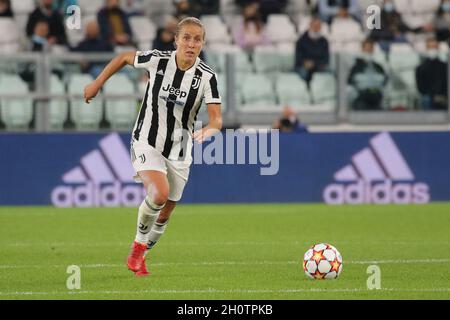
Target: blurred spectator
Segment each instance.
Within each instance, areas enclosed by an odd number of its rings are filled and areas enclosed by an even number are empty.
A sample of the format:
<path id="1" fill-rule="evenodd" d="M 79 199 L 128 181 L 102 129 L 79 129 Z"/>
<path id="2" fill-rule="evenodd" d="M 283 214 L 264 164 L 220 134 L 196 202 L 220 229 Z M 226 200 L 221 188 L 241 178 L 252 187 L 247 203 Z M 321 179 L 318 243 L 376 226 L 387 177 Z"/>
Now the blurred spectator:
<path id="1" fill-rule="evenodd" d="M 396 10 L 394 2 L 391 0 L 386 0 L 383 5 L 380 18 L 382 28 L 372 30 L 370 37 L 372 40 L 378 42 L 380 46 L 384 51 L 388 51 L 391 43 L 396 42 L 407 42 L 405 35 L 406 32 L 410 31 L 409 27 L 404 23 L 400 14 Z"/>
<path id="2" fill-rule="evenodd" d="M 416 81 L 418 89 L 421 95 L 421 108 L 428 110 L 447 110 L 447 64 L 439 59 L 439 42 L 435 39 L 427 39 L 427 51 L 425 55 L 425 58 L 422 62 L 416 69 Z"/>
<path id="3" fill-rule="evenodd" d="M 382 9 L 380 19 L 381 17 L 381 28 L 372 30 L 370 35 L 370 39 L 374 41 L 379 43 L 380 47 L 385 51 L 389 51 L 390 44 L 395 43 L 408 42 L 406 35 L 407 32 L 412 32 L 416 33 L 428 31 L 432 31 L 432 25 L 425 25 L 421 27 L 415 28 L 411 28 L 406 24 L 404 22 L 400 14 L 396 10 L 395 4 L 393 0 L 385 0 Z"/>
<path id="4" fill-rule="evenodd" d="M 296 133 L 308 133 L 307 127 L 301 123 L 299 119 L 296 115 L 293 109 L 289 106 L 285 106 L 283 109 L 282 114 L 280 118 L 276 120 L 273 126 L 273 129 L 277 129 L 281 132 Z"/>
<path id="5" fill-rule="evenodd" d="M 156 37 L 153 42 L 152 49 L 155 49 L 163 51 L 171 51 L 175 50 L 175 45 L 174 45 L 176 29 L 177 28 L 178 20 L 174 17 L 170 17 L 163 28 L 158 29 Z"/>
<path id="6" fill-rule="evenodd" d="M 433 27 L 437 41 L 450 41 L 450 0 L 442 0 L 433 22 Z"/>
<path id="7" fill-rule="evenodd" d="M 356 91 L 356 98 L 353 102 L 352 106 L 354 110 L 378 110 L 382 108 L 383 91 L 387 82 L 387 77 L 386 73 L 381 65 L 375 62 L 373 58 L 374 46 L 373 42 L 370 40 L 365 40 L 362 45 L 362 56 L 356 59 L 356 61 L 350 72 L 348 82 Z"/>
<path id="8" fill-rule="evenodd" d="M 332 20 L 342 9 L 346 9 L 350 16 L 359 22 L 361 19 L 361 13 L 359 5 L 357 0 L 319 0 L 319 4 L 318 7 L 320 16 L 322 20 L 330 24 Z"/>
<path id="9" fill-rule="evenodd" d="M 259 4 L 255 2 L 248 5 L 243 8 L 243 20 L 240 25 L 235 28 L 233 33 L 234 37 L 235 43 L 245 50 L 252 50 L 255 46 L 260 45 L 265 45 L 271 43 L 266 33 L 262 19 L 259 10 Z"/>
<path id="10" fill-rule="evenodd" d="M 327 39 L 321 34 L 322 22 L 318 17 L 313 17 L 310 23 L 309 30 L 304 33 L 297 42 L 296 47 L 295 69 L 303 79 L 309 83 L 312 78 L 313 73 L 319 71 L 326 71 L 329 63 L 329 45 Z"/>
<path id="11" fill-rule="evenodd" d="M 13 17 L 13 13 L 11 9 L 11 5 L 10 0 L 0 0 L 0 17 Z"/>
<path id="12" fill-rule="evenodd" d="M 190 6 L 192 9 L 193 15 L 198 18 L 202 16 L 203 15 L 217 15 L 219 14 L 220 6 L 220 1 L 218 0 L 190 0 Z"/>
<path id="13" fill-rule="evenodd" d="M 196 14 L 191 6 L 191 3 L 187 0 L 174 0 L 175 10 L 175 17 L 180 21 L 185 18 L 190 16 L 194 16 Z"/>
<path id="14" fill-rule="evenodd" d="M 78 5 L 78 1 L 76 0 L 53 0 L 53 4 L 52 8 L 55 10 L 56 10 L 63 16 L 64 16 L 68 15 L 67 10 L 67 8 L 73 5 Z"/>
<path id="15" fill-rule="evenodd" d="M 33 32 L 30 38 L 29 50 L 36 52 L 49 51 L 51 45 L 48 40 L 50 35 L 49 25 L 46 19 L 42 19 L 35 22 Z M 19 72 L 19 76 L 27 83 L 31 91 L 35 90 L 36 83 L 35 82 L 36 65 L 33 63 L 27 63 L 23 65 L 23 69 Z"/>
<path id="16" fill-rule="evenodd" d="M 236 0 L 235 3 L 243 8 L 249 5 L 249 4 L 258 3 L 260 9 L 261 17 L 262 20 L 265 24 L 267 21 L 267 17 L 271 14 L 277 14 L 282 13 L 286 6 L 288 2 L 287 0 Z"/>
<path id="17" fill-rule="evenodd" d="M 100 31 L 98 23 L 95 19 L 86 24 L 85 37 L 76 47 L 72 48 L 72 51 L 79 52 L 112 52 L 114 49 L 111 44 L 100 37 Z M 100 74 L 105 64 L 103 63 L 89 63 L 85 62 L 81 64 L 81 68 L 82 72 L 89 73 L 95 78 Z"/>
<path id="18" fill-rule="evenodd" d="M 63 45 L 67 44 L 67 39 L 63 19 L 60 13 L 52 8 L 53 4 L 53 0 L 40 0 L 39 4 L 37 7 L 29 16 L 26 28 L 27 35 L 31 40 L 36 25 L 39 21 L 46 20 L 48 24 L 49 28 L 49 33 L 48 40 L 49 44 L 59 44 Z"/>
<path id="19" fill-rule="evenodd" d="M 106 0 L 105 5 L 97 14 L 97 18 L 100 29 L 101 36 L 103 40 L 108 41 L 113 45 L 132 45 L 132 33 L 127 14 L 121 8 L 119 5 L 119 0 Z"/>
<path id="20" fill-rule="evenodd" d="M 48 40 L 49 34 L 49 26 L 48 22 L 44 19 L 37 21 L 34 27 L 33 33 L 31 37 L 30 46 L 30 51 L 49 51 L 49 45 L 50 45 Z"/>

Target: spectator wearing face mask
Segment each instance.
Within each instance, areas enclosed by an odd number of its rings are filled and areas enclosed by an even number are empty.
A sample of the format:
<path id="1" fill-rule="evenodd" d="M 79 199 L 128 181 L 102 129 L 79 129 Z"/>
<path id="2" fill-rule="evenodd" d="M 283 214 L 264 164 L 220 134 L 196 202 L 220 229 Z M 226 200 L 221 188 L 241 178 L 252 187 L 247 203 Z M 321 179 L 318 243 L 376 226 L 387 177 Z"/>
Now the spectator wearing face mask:
<path id="1" fill-rule="evenodd" d="M 281 117 L 275 121 L 273 125 L 273 129 L 277 129 L 281 132 L 290 133 L 308 133 L 307 127 L 303 124 L 302 124 L 292 108 L 289 106 L 285 106 L 282 113 Z"/>
<path id="2" fill-rule="evenodd" d="M 385 51 L 388 51 L 391 43 L 398 42 L 407 42 L 405 35 L 405 33 L 411 31 L 409 27 L 404 23 L 400 14 L 396 10 L 394 2 L 391 0 L 386 0 L 383 5 L 380 18 L 380 22 L 382 27 L 378 29 L 373 29 L 370 34 L 370 38 L 371 40 L 379 43 L 381 48 Z"/>
<path id="3" fill-rule="evenodd" d="M 318 17 L 313 17 L 310 23 L 309 30 L 304 33 L 297 42 L 296 46 L 295 63 L 295 70 L 308 84 L 311 80 L 314 72 L 325 71 L 328 69 L 329 59 L 329 45 L 327 39 L 321 34 L 322 22 Z"/>
<path id="4" fill-rule="evenodd" d="M 374 47 L 374 43 L 369 39 L 362 42 L 362 55 L 357 59 L 350 72 L 348 80 L 348 84 L 353 87 L 357 94 L 355 99 L 352 104 L 352 108 L 355 110 L 379 110 L 382 108 L 383 92 L 388 79 L 385 71 L 381 65 L 375 62 L 373 57 Z"/>
<path id="5" fill-rule="evenodd" d="M 40 0 L 35 10 L 29 14 L 26 28 L 27 36 L 31 39 L 37 23 L 44 20 L 48 23 L 49 32 L 47 40 L 48 40 L 49 44 L 58 44 L 63 45 L 67 44 L 67 39 L 62 15 L 58 11 L 53 9 L 53 0 Z"/>
<path id="6" fill-rule="evenodd" d="M 418 90 L 421 95 L 421 107 L 426 110 L 447 110 L 447 64 L 439 59 L 439 42 L 435 39 L 429 39 L 427 42 L 427 50 L 424 59 L 416 69 L 416 81 Z"/>

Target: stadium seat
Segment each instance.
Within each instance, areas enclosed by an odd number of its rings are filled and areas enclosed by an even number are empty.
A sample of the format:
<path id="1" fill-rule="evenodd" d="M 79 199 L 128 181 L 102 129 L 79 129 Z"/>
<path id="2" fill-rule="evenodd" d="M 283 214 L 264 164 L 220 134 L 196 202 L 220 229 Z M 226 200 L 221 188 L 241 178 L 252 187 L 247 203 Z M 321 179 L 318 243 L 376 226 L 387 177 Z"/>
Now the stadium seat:
<path id="1" fill-rule="evenodd" d="M 83 14 L 92 15 L 96 15 L 98 11 L 102 8 L 105 2 L 106 1 L 100 0 L 78 0 L 78 5 L 79 5 L 81 9 Z"/>
<path id="2" fill-rule="evenodd" d="M 32 99 L 26 97 L 29 92 L 27 84 L 17 75 L 7 74 L 0 74 L 0 96 L 3 94 L 24 95 L 17 99 L 12 99 L 0 98 L 1 113 L 1 117 L 7 129 L 17 129 L 26 130 L 32 119 L 33 115 L 33 103 Z"/>
<path id="3" fill-rule="evenodd" d="M 35 8 L 35 0 L 11 0 L 11 8 L 13 12 L 15 15 L 19 14 L 23 14 L 27 15 L 32 12 Z"/>
<path id="4" fill-rule="evenodd" d="M 160 21 L 162 22 L 167 20 L 163 20 L 168 16 L 173 16 L 175 13 L 175 6 L 173 5 L 173 1 L 161 0 L 143 0 L 147 2 L 147 4 L 145 7 L 146 14 L 150 16 L 158 26 L 163 26 L 156 22 L 154 18 L 158 16 L 160 17 L 164 17 L 164 19 Z"/>
<path id="5" fill-rule="evenodd" d="M 294 42 L 297 40 L 297 36 L 295 28 L 288 15 L 284 14 L 269 14 L 267 22 L 266 27 L 267 34 L 272 43 L 285 42 Z"/>
<path id="6" fill-rule="evenodd" d="M 91 76 L 83 74 L 75 74 L 71 76 L 69 83 L 68 89 L 69 95 L 75 95 L 70 98 L 70 107 L 72 118 L 77 129 L 82 130 L 93 130 L 98 129 L 100 121 L 102 117 L 102 101 L 100 97 L 98 97 L 90 102 L 90 104 L 86 104 L 83 98 L 84 87 L 94 79 Z"/>
<path id="7" fill-rule="evenodd" d="M 439 47 L 440 57 L 442 61 L 446 62 L 448 61 L 448 57 L 450 50 L 448 43 L 444 42 L 440 42 Z"/>
<path id="8" fill-rule="evenodd" d="M 222 74 L 217 74 L 218 88 L 222 101 L 222 105 L 221 107 L 222 111 L 226 111 L 227 109 L 227 93 L 228 91 L 226 74 L 224 73 L 220 73 Z M 238 96 L 240 91 L 239 87 L 238 74 L 236 76 L 235 82 L 235 86 L 234 91 L 235 89 L 236 96 Z M 238 104 L 240 99 L 236 99 L 236 104 Z"/>
<path id="9" fill-rule="evenodd" d="M 360 25 L 355 21 L 351 19 L 343 19 L 337 18 L 333 20 L 330 29 L 330 40 L 332 43 L 341 44 L 356 42 L 359 43 L 364 39 L 364 33 L 363 33 Z"/>
<path id="10" fill-rule="evenodd" d="M 392 69 L 396 71 L 401 70 L 409 70 L 414 69 L 418 66 L 420 62 L 420 58 L 418 53 L 414 52 L 393 52 L 391 51 L 389 55 L 389 64 Z"/>
<path id="11" fill-rule="evenodd" d="M 325 105 L 330 108 L 334 109 L 336 102 L 336 80 L 333 74 L 329 73 L 315 73 L 312 78 L 310 85 L 312 100 L 314 105 Z"/>
<path id="12" fill-rule="evenodd" d="M 218 15 L 202 15 L 201 20 L 204 25 L 206 30 L 207 30 L 206 35 L 206 41 L 210 43 L 224 43 L 228 44 L 232 42 L 231 37 L 229 33 L 226 25 Z"/>
<path id="13" fill-rule="evenodd" d="M 402 16 L 403 21 L 411 28 L 417 28 L 429 23 L 432 23 L 435 14 L 440 4 L 440 0 L 429 0 L 425 1 L 421 0 L 394 0 L 395 5 L 396 9 Z"/>
<path id="14" fill-rule="evenodd" d="M 224 72 L 226 69 L 226 55 L 229 54 L 234 57 L 235 64 L 235 68 L 236 72 L 246 73 L 254 71 L 254 66 L 250 60 L 249 55 L 245 52 L 239 47 L 234 45 L 220 44 L 215 44 L 217 45 L 210 46 L 208 51 L 207 51 L 211 61 L 211 65 L 216 72 Z"/>
<path id="15" fill-rule="evenodd" d="M 318 1 L 319 0 L 291 0 L 290 2 L 289 0 L 286 8 L 286 12 L 288 12 L 291 14 L 311 14 L 314 9 L 315 5 L 317 5 Z"/>
<path id="16" fill-rule="evenodd" d="M 106 120 L 110 122 L 112 129 L 119 130 L 128 130 L 132 128 L 137 116 L 138 108 L 137 99 L 128 97 L 124 98 L 111 98 L 105 97 L 105 112 Z M 124 94 L 129 95 L 135 93 L 134 85 L 126 75 L 122 74 L 116 74 L 105 83 L 103 92 L 106 94 Z"/>
<path id="17" fill-rule="evenodd" d="M 149 18 L 145 16 L 133 16 L 129 19 L 131 30 L 132 28 L 132 33 L 135 39 L 140 45 L 141 49 L 150 48 L 153 40 L 156 36 L 157 29 L 153 22 Z"/>
<path id="18" fill-rule="evenodd" d="M 392 74 L 386 87 L 385 91 L 385 96 L 384 100 L 387 108 L 409 108 L 411 99 L 410 97 L 410 93 L 407 89 L 406 85 L 397 74 Z"/>
<path id="19" fill-rule="evenodd" d="M 222 15 L 233 15 L 240 14 L 240 8 L 236 5 L 235 0 L 220 0 L 220 11 Z"/>
<path id="20" fill-rule="evenodd" d="M 279 43 L 276 45 L 276 49 L 278 53 L 279 70 L 282 72 L 289 72 L 293 70 L 294 69 L 295 61 L 295 43 Z"/>
<path id="21" fill-rule="evenodd" d="M 276 47 L 272 46 L 258 46 L 254 48 L 253 58 L 254 66 L 256 72 L 263 73 L 279 72 L 281 64 L 278 52 Z"/>
<path id="22" fill-rule="evenodd" d="M 226 15 L 223 17 L 225 22 L 227 26 L 232 32 L 233 33 L 234 28 L 237 26 L 241 25 L 242 21 L 243 23 L 243 18 L 242 14 L 234 14 L 230 15 Z"/>
<path id="23" fill-rule="evenodd" d="M 247 111 L 262 109 L 273 108 L 276 104 L 276 98 L 274 93 L 274 89 L 270 78 L 262 74 L 247 74 L 240 83 L 241 89 L 241 108 Z"/>
<path id="24" fill-rule="evenodd" d="M 49 104 L 50 120 L 50 125 L 52 130 L 62 130 L 64 122 L 66 121 L 68 113 L 68 103 L 66 99 L 51 99 Z M 55 75 L 51 75 L 50 82 L 50 93 L 52 94 L 61 95 L 65 94 L 65 90 L 64 83 Z"/>
<path id="25" fill-rule="evenodd" d="M 309 92 L 305 81 L 299 77 L 299 75 L 295 73 L 281 73 L 276 76 L 275 87 L 278 98 L 279 103 L 282 105 L 289 105 L 296 108 L 311 104 L 311 100 Z"/>
<path id="26" fill-rule="evenodd" d="M 18 52 L 20 48 L 20 37 L 19 30 L 14 19 L 10 18 L 0 18 L 0 54 L 12 54 Z"/>

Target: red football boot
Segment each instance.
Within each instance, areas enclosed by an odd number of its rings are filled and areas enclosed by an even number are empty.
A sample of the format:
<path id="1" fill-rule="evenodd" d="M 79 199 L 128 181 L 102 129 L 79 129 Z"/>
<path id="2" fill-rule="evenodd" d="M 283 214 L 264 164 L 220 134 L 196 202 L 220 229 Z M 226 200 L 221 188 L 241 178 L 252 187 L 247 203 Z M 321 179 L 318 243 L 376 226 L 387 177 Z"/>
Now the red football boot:
<path id="1" fill-rule="evenodd" d="M 144 261 L 144 254 L 146 250 L 147 246 L 146 244 L 142 244 L 135 241 L 134 242 L 132 248 L 132 250 L 129 255 L 127 261 L 127 263 L 128 269 L 134 272 L 138 272 L 141 268 Z"/>
<path id="2" fill-rule="evenodd" d="M 138 277 L 142 277 L 149 276 L 150 274 L 147 269 L 146 267 L 145 256 L 142 261 L 142 263 L 140 269 L 134 274 Z"/>

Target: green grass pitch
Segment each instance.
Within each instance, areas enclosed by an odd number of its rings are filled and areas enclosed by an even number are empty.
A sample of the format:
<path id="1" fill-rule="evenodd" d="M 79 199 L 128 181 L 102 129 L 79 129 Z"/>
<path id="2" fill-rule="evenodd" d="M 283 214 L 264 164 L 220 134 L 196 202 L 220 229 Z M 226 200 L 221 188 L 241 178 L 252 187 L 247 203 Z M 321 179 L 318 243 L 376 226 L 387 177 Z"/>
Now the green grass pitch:
<path id="1" fill-rule="evenodd" d="M 418 206 L 337 206 L 288 204 L 211 205 L 178 205 L 164 236 L 149 256 L 150 277 L 136 278 L 124 265 L 135 232 L 137 210 L 133 208 L 58 209 L 47 207 L 34 207 L 0 208 L 0 299 L 450 299 L 450 203 Z M 304 253 L 313 243 L 327 242 L 336 246 L 343 256 L 344 267 L 338 280 L 307 280 L 300 264 Z M 367 268 L 371 265 L 379 265 L 381 272 L 381 290 L 367 290 Z M 81 271 L 81 290 L 68 290 L 65 284 L 69 276 L 66 268 L 71 265 L 78 265 Z"/>

